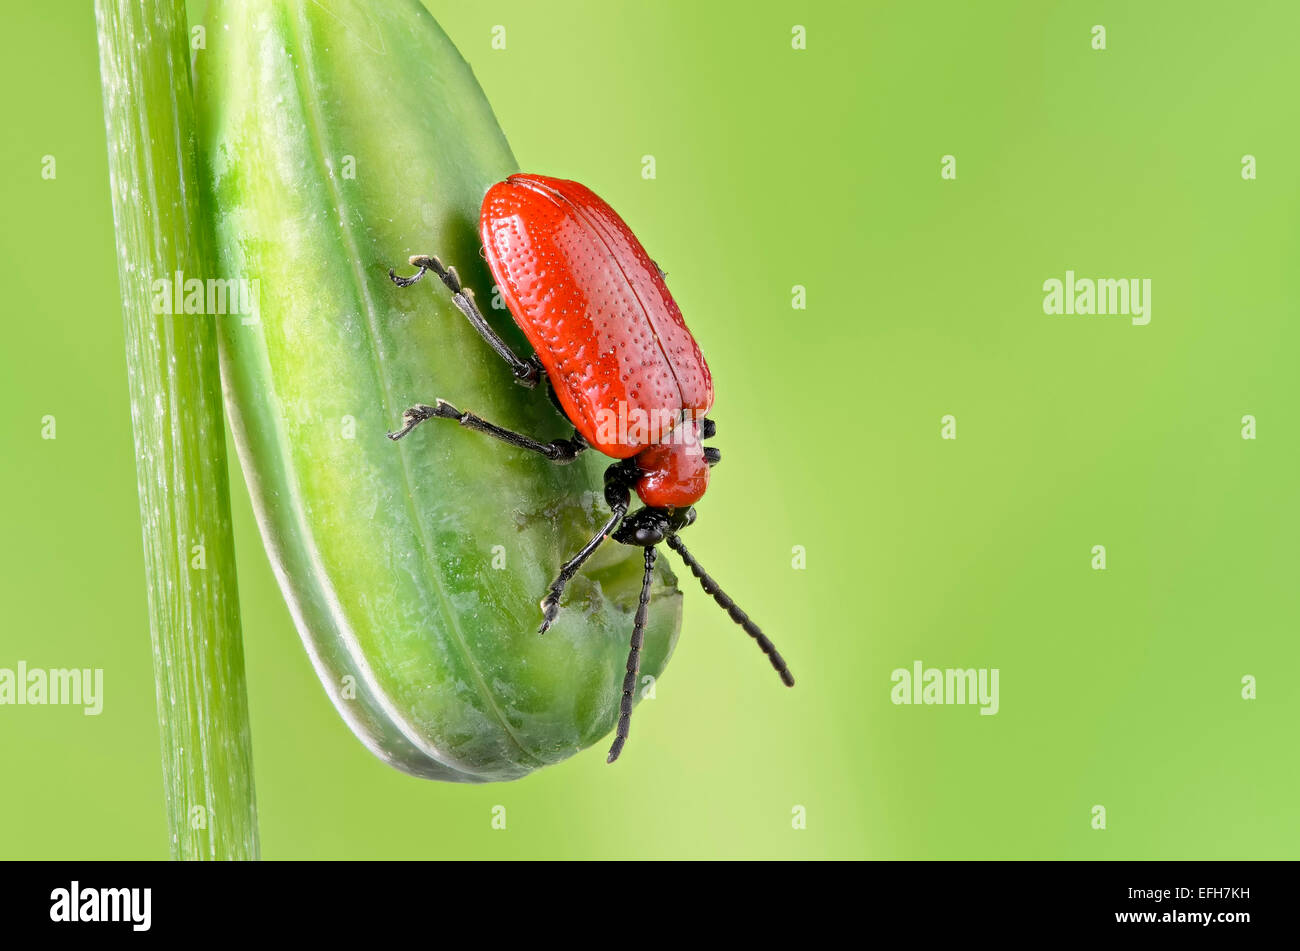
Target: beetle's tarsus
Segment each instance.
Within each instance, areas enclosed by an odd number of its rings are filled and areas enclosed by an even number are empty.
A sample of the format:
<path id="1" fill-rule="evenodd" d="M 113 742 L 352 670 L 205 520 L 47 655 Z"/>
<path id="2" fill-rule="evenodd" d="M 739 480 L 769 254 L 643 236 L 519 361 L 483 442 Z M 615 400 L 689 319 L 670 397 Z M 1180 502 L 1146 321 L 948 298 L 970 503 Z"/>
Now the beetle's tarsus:
<path id="1" fill-rule="evenodd" d="M 461 415 L 459 410 L 439 398 L 434 406 L 420 404 L 411 407 L 403 413 L 403 427 L 395 432 L 390 432 L 386 434 L 389 439 L 396 441 L 404 437 L 421 422 L 431 418 L 450 418 L 457 419 Z"/>
<path id="2" fill-rule="evenodd" d="M 543 614 L 543 621 L 538 629 L 538 635 L 545 634 L 558 616 L 559 608 L 559 593 L 552 591 L 539 603 Z"/>
<path id="3" fill-rule="evenodd" d="M 409 277 L 399 277 L 392 268 L 388 269 L 388 275 L 390 279 L 396 286 L 404 288 L 411 286 L 420 281 L 428 269 L 421 266 L 417 273 Z"/>
<path id="4" fill-rule="evenodd" d="M 408 287 L 420 281 L 426 272 L 432 271 L 445 281 L 447 272 L 442 263 L 436 256 L 426 255 L 413 255 L 408 258 L 409 265 L 419 268 L 417 273 L 409 277 L 400 277 L 390 267 L 388 274 L 393 283 L 400 287 Z M 454 280 L 454 269 L 452 269 L 452 275 Z M 459 290 L 458 286 L 455 290 Z"/>

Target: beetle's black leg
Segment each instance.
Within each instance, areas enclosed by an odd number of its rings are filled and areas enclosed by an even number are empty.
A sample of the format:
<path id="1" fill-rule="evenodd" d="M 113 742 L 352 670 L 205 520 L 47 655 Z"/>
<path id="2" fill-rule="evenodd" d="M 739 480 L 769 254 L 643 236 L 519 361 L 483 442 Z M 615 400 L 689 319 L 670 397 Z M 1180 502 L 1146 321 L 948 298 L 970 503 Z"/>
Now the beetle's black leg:
<path id="1" fill-rule="evenodd" d="M 708 417 L 704 417 L 701 421 L 700 428 L 700 435 L 702 440 L 714 438 L 716 434 L 716 425 L 714 421 Z M 721 454 L 719 449 L 712 447 L 704 447 L 704 454 L 707 464 L 711 467 L 716 465 L 720 462 Z"/>
<path id="2" fill-rule="evenodd" d="M 582 436 L 575 430 L 573 437 L 544 443 L 522 434 L 500 427 L 473 414 L 461 411 L 444 400 L 438 399 L 433 407 L 421 404 L 412 407 L 403 414 L 403 428 L 387 434 L 390 439 L 397 440 L 405 436 L 418 424 L 429 419 L 448 419 L 457 421 L 463 427 L 484 433 L 518 448 L 536 452 L 557 463 L 568 463 L 589 447 Z"/>
<path id="3" fill-rule="evenodd" d="M 414 255 L 408 262 L 419 269 L 415 275 L 405 278 L 397 276 L 390 268 L 388 273 L 392 281 L 399 287 L 408 287 L 419 281 L 428 270 L 434 272 L 453 294 L 453 302 L 487 343 L 510 367 L 517 382 L 530 388 L 536 385 L 543 375 L 542 367 L 535 357 L 526 360 L 519 358 L 490 326 L 477 308 L 472 297 L 462 286 L 454 267 L 445 267 L 435 255 Z"/>
<path id="4" fill-rule="evenodd" d="M 575 556 L 563 565 L 541 602 L 543 621 L 539 628 L 539 633 L 545 633 L 558 615 L 560 598 L 567 584 L 586 561 L 615 529 L 626 514 L 630 503 L 630 489 L 640 475 L 631 459 L 612 464 L 605 472 L 605 499 L 611 510 L 611 516 L 598 532 Z"/>
<path id="5" fill-rule="evenodd" d="M 643 645 L 644 631 L 647 619 L 653 570 L 656 558 L 655 546 L 647 546 L 644 550 L 644 575 L 633 629 L 623 685 L 620 713 L 615 739 L 607 755 L 607 763 L 612 763 L 619 757 L 628 737 L 634 696 L 640 668 L 640 653 Z"/>
<path id="6" fill-rule="evenodd" d="M 700 579 L 703 590 L 715 600 L 730 616 L 739 625 L 755 640 L 760 648 L 768 657 L 773 667 L 787 686 L 794 686 L 794 679 L 785 662 L 773 644 L 753 622 L 717 584 L 683 545 L 676 534 L 667 535 L 667 544 L 678 553 L 696 578 Z"/>

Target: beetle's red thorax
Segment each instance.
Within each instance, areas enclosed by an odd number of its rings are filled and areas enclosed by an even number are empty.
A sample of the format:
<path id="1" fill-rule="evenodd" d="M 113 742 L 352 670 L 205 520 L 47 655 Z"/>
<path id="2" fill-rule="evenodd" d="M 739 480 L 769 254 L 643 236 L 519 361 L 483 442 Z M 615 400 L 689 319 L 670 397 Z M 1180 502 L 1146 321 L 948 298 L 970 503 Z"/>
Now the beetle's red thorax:
<path id="1" fill-rule="evenodd" d="M 546 370 L 564 410 L 577 429 L 594 448 L 616 458 L 627 458 L 664 439 L 686 410 L 699 418 L 712 406 L 713 390 L 709 370 L 657 268 L 633 233 L 607 203 L 577 182 L 532 175 L 515 175 L 489 189 L 482 206 L 480 227 L 487 258 L 503 299 Z"/>
<path id="2" fill-rule="evenodd" d="M 647 447 L 636 456 L 635 462 L 643 474 L 634 487 L 638 495 L 647 506 L 662 508 L 686 508 L 698 501 L 706 493 L 710 472 L 700 439 L 699 422 L 691 421 L 684 424 L 663 443 Z"/>

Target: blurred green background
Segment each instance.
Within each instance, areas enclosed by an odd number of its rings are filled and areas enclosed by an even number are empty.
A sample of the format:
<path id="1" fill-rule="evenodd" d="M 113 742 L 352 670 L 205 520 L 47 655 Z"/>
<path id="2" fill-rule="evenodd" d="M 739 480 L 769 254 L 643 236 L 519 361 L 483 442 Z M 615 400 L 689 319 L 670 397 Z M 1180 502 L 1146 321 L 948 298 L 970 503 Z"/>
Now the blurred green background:
<path id="1" fill-rule="evenodd" d="M 627 755 L 606 768 L 602 746 L 513 784 L 469 788 L 414 780 L 379 763 L 353 738 L 317 683 L 276 587 L 237 472 L 233 484 L 262 846 L 265 857 L 1284 858 L 1300 853 L 1297 547 L 1297 310 L 1293 268 L 1300 249 L 1300 133 L 1288 107 L 1300 76 L 1296 3 L 752 3 L 747 5 L 429 2 L 476 72 L 524 169 L 583 180 L 618 208 L 662 266 L 714 372 L 723 456 L 689 544 L 785 651 L 800 685 L 786 692 L 742 633 L 696 589 L 688 589 L 682 642 L 653 700 L 640 707 Z M 0 83 L 7 91 L 0 163 L 6 338 L 0 356 L 2 666 L 104 667 L 106 697 L 99 718 L 72 707 L 0 707 L 0 857 L 166 857 L 167 845 L 93 17 L 84 3 L 11 6 L 0 42 Z M 1042 282 L 1070 269 L 1082 276 L 1151 278 L 1152 322 L 1044 316 Z M 892 705 L 890 671 L 918 660 L 929 666 L 999 668 L 1000 708 Z M 939 438 L 943 415 L 956 416 L 958 439 Z M 1092 571 L 1092 546 L 1106 545 L 1108 569 Z M 1257 417 L 1258 439 L 1240 438 L 1244 414 Z M 1244 154 L 1257 157 L 1258 180 L 1242 180 Z M 941 158 L 956 156 L 957 179 L 941 180 Z M 1241 698 L 1244 675 L 1258 678 L 1258 699 Z M 41 439 L 43 416 L 57 417 L 57 439 Z M 806 26 L 807 49 L 791 49 L 793 26 Z M 1107 807 L 1107 829 L 1090 827 L 1095 804 Z M 1093 25 L 1106 26 L 1106 50 L 1092 50 Z M 806 287 L 807 309 L 791 308 L 793 285 Z M 507 807 L 507 829 L 491 828 L 495 805 Z M 493 26 L 506 27 L 506 50 L 491 48 Z M 642 156 L 655 156 L 656 178 L 642 178 Z"/>

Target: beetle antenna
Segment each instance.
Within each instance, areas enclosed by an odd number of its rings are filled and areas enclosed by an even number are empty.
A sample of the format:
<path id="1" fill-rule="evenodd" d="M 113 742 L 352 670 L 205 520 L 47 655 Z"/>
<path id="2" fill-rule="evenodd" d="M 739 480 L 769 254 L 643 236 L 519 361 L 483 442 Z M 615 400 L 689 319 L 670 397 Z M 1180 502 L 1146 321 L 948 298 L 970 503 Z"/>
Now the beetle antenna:
<path id="1" fill-rule="evenodd" d="M 645 547 L 645 571 L 635 618 L 623 687 L 621 704 L 616 736 L 607 756 L 607 763 L 612 763 L 619 757 L 628 737 L 634 695 L 640 667 L 640 653 L 643 645 L 644 631 L 647 618 L 653 569 L 656 561 L 656 551 L 654 546 Z"/>
<path id="2" fill-rule="evenodd" d="M 757 643 L 759 647 L 768 658 L 786 686 L 794 686 L 794 678 L 774 644 L 737 604 L 726 594 L 681 542 L 676 534 L 667 536 L 667 544 L 680 556 L 696 578 L 700 580 L 703 590 L 715 600 Z"/>

